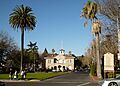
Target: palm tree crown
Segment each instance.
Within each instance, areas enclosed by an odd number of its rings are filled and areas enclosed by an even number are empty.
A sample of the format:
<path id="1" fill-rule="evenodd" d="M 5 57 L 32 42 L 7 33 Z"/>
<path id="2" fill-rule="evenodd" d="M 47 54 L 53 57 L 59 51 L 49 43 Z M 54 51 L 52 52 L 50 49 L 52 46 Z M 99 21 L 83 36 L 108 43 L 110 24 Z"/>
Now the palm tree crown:
<path id="1" fill-rule="evenodd" d="M 96 34 L 101 33 L 101 26 L 102 26 L 100 21 L 96 20 L 98 21 L 93 22 L 92 25 L 92 33 Z"/>
<path id="2" fill-rule="evenodd" d="M 34 53 L 36 53 L 38 49 L 38 48 L 37 44 L 36 46 L 37 42 L 33 43 L 30 41 L 30 44 L 26 45 L 29 46 L 29 50 Z"/>
<path id="3" fill-rule="evenodd" d="M 26 29 L 31 30 L 33 30 L 36 24 L 36 19 L 35 21 L 36 17 L 32 15 L 34 14 L 31 12 L 33 10 L 31 8 L 27 6 L 25 8 L 24 5 L 20 5 L 22 6 L 18 6 L 14 9 L 13 10 L 13 11 L 10 15 L 9 22 L 13 28 L 20 28 L 26 30 Z"/>
<path id="4" fill-rule="evenodd" d="M 96 15 L 97 11 L 98 7 L 97 9 L 97 4 L 94 2 L 88 1 L 87 4 L 86 3 L 83 9 L 82 15 L 86 18 L 92 19 L 97 18 Z"/>
<path id="5" fill-rule="evenodd" d="M 98 7 L 96 3 L 91 1 L 88 1 L 84 6 L 82 10 L 82 13 L 80 17 L 85 17 L 86 20 L 90 19 L 91 21 L 95 19 L 97 19 L 96 14 L 98 10 Z M 86 21 L 84 25 L 88 24 L 87 23 L 87 21 Z"/>

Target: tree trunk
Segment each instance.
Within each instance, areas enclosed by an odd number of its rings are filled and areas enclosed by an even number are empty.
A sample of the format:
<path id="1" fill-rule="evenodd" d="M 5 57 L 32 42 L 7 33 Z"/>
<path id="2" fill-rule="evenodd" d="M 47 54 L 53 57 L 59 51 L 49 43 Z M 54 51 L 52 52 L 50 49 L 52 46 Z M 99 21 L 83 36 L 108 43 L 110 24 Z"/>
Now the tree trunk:
<path id="1" fill-rule="evenodd" d="M 100 51 L 100 45 L 99 41 L 100 43 L 99 37 L 99 33 L 95 33 L 96 39 L 96 51 L 97 63 L 97 76 L 100 80 L 102 78 L 101 71 L 101 64 Z"/>
<path id="2" fill-rule="evenodd" d="M 21 66 L 20 71 L 24 70 L 23 69 L 23 62 L 24 50 L 24 30 L 25 29 L 21 28 Z"/>
<path id="3" fill-rule="evenodd" d="M 35 71 L 35 65 L 36 67 L 35 62 L 35 52 L 33 50 L 34 58 L 34 73 Z"/>

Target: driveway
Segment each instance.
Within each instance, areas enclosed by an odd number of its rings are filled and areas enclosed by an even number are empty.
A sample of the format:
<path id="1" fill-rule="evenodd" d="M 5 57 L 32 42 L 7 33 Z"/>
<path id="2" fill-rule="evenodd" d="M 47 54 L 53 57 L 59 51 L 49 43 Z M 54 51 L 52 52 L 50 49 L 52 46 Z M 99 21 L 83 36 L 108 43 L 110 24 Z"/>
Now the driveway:
<path id="1" fill-rule="evenodd" d="M 61 76 L 46 80 L 41 83 L 45 83 L 46 85 L 44 86 L 56 86 L 57 83 L 57 86 L 89 86 L 87 85 L 91 86 L 89 85 L 94 86 L 96 86 L 97 83 L 94 82 L 90 79 L 89 74 L 88 72 L 75 72 Z"/>

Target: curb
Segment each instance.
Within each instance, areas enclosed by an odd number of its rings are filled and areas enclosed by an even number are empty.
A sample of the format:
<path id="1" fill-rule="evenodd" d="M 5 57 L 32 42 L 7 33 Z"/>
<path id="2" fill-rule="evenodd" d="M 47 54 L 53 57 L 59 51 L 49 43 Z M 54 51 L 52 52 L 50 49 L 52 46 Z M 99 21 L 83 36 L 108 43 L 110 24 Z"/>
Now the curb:
<path id="1" fill-rule="evenodd" d="M 2 82 L 39 82 L 41 80 L 0 80 Z"/>
<path id="2" fill-rule="evenodd" d="M 91 80 L 94 82 L 99 82 L 100 79 L 96 76 L 90 76 Z"/>
<path id="3" fill-rule="evenodd" d="M 31 82 L 39 82 L 41 80 L 28 80 Z"/>

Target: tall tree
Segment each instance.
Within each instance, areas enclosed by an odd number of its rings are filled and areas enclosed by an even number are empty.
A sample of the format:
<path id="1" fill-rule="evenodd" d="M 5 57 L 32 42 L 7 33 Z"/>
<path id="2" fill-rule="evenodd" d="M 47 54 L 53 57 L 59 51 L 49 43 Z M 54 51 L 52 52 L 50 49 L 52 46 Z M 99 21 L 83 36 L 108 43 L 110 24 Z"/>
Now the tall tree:
<path id="1" fill-rule="evenodd" d="M 98 78 L 102 78 L 101 71 L 100 58 L 100 52 L 99 39 L 99 34 L 101 31 L 101 25 L 96 16 L 98 9 L 98 5 L 96 3 L 89 0 L 84 6 L 83 8 L 81 17 L 85 17 L 86 20 L 90 19 L 92 24 L 92 31 L 95 35 L 96 39 L 96 49 L 97 63 L 97 74 Z M 83 24 L 86 26 L 87 22 L 87 21 Z"/>
<path id="2" fill-rule="evenodd" d="M 102 24 L 106 24 L 104 26 L 105 28 L 104 33 L 105 31 L 105 35 L 103 35 L 104 39 L 102 42 L 102 45 L 101 45 L 103 49 L 102 52 L 103 53 L 107 51 L 108 51 L 114 54 L 115 56 L 115 70 L 117 66 L 118 68 L 119 66 L 119 62 L 117 58 L 118 58 L 118 53 L 120 53 L 120 0 L 94 0 L 100 7 L 100 15 L 102 15 L 103 19 L 102 17 L 102 22 L 105 22 Z"/>
<path id="3" fill-rule="evenodd" d="M 94 0 L 99 6 L 100 10 L 99 11 L 101 15 L 102 13 L 102 16 L 108 17 L 104 19 L 108 19 L 107 18 L 114 22 L 117 22 L 117 17 L 118 15 L 120 19 L 120 17 L 118 10 L 119 12 L 120 0 Z"/>
<path id="4" fill-rule="evenodd" d="M 117 46 L 116 41 L 114 35 L 106 35 L 106 36 L 101 42 L 101 51 L 102 55 L 107 54 L 105 53 L 109 52 L 113 54 L 117 54 Z"/>
<path id="5" fill-rule="evenodd" d="M 119 48 L 114 51 L 118 52 L 116 51 L 119 50 L 120 51 L 119 47 L 120 45 L 119 43 L 120 39 L 119 40 L 120 36 L 120 30 L 117 29 L 120 29 L 120 0 L 94 0 L 100 7 L 100 11 L 99 11 L 103 18 L 102 17 L 102 21 L 104 25 L 105 30 L 104 28 L 105 37 L 104 35 L 105 39 L 106 38 L 106 34 L 109 35 L 113 35 L 110 37 L 114 37 L 114 40 L 116 40 L 116 43 L 114 44 L 118 44 L 115 46 L 119 46 L 117 47 Z"/>
<path id="6" fill-rule="evenodd" d="M 47 57 L 49 54 L 46 48 L 45 47 L 43 54 L 42 55 L 43 57 Z"/>
<path id="7" fill-rule="evenodd" d="M 10 35 L 3 31 L 0 31 L 0 62 L 2 65 L 2 62 L 6 62 L 7 60 L 11 60 L 15 61 L 15 57 L 14 59 L 15 55 L 19 49 L 18 48 L 15 42 L 10 36 Z"/>
<path id="8" fill-rule="evenodd" d="M 49 55 L 49 54 L 46 48 L 45 48 L 43 53 L 42 54 L 43 61 L 42 62 L 42 66 L 45 70 L 45 61 L 44 57 L 50 56 Z"/>
<path id="9" fill-rule="evenodd" d="M 36 24 L 36 18 L 33 14 L 32 12 L 32 8 L 31 8 L 27 6 L 22 5 L 20 6 L 16 6 L 13 10 L 13 11 L 10 15 L 9 20 L 9 24 L 10 24 L 12 28 L 16 29 L 20 28 L 21 32 L 21 66 L 20 70 L 22 70 L 22 65 L 24 53 L 24 31 L 29 30 L 33 30 Z"/>

